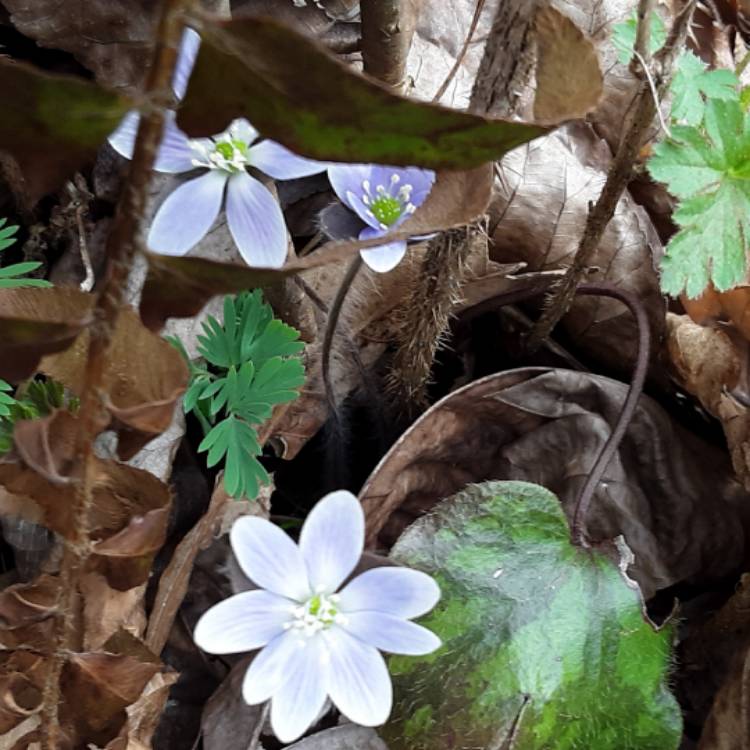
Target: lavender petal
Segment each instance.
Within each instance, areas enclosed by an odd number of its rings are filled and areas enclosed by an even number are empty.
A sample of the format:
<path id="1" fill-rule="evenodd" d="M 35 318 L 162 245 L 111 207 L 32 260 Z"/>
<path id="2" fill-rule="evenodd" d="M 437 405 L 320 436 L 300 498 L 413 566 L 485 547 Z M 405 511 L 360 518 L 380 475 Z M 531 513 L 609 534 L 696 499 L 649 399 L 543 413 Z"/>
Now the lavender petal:
<path id="1" fill-rule="evenodd" d="M 284 632 L 283 625 L 292 618 L 292 612 L 296 604 L 287 599 L 263 590 L 253 590 L 237 594 L 215 605 L 205 612 L 199 620 L 194 631 L 194 641 L 204 651 L 215 654 L 228 654 L 249 651 L 262 647 Z"/>
<path id="2" fill-rule="evenodd" d="M 382 724 L 387 720 L 392 704 L 392 687 L 389 674 L 382 655 L 373 647 L 355 638 L 339 627 L 335 627 L 321 634 L 329 646 L 330 662 L 327 670 L 328 682 L 328 692 L 334 704 L 352 722 L 366 726 L 376 726 Z"/>
<path id="3" fill-rule="evenodd" d="M 328 167 L 328 178 L 335 193 L 341 201 L 371 227 L 378 228 L 379 223 L 362 199 L 366 193 L 363 183 L 371 182 L 373 166 L 364 164 L 333 164 Z"/>
<path id="4" fill-rule="evenodd" d="M 402 618 L 413 618 L 424 614 L 432 609 L 440 598 L 440 590 L 433 578 L 423 572 L 407 568 L 391 567 L 381 567 L 368 570 L 355 578 L 340 591 L 340 604 L 342 611 L 347 614 L 361 610 L 376 611 Z"/>
<path id="5" fill-rule="evenodd" d="M 306 518 L 300 534 L 299 547 L 305 562 L 311 587 L 316 592 L 334 593 L 353 570 L 361 556 L 364 545 L 364 515 L 360 504 L 354 495 L 347 491 L 337 491 L 328 494 L 318 502 Z"/>
<path id="6" fill-rule="evenodd" d="M 227 218 L 230 231 L 245 262 L 250 266 L 276 268 L 283 266 L 288 252 L 286 227 L 281 209 L 277 201 L 266 187 L 243 171 L 230 177 L 227 194 Z"/>
<path id="7" fill-rule="evenodd" d="M 353 612 L 346 615 L 346 623 L 342 626 L 348 632 L 363 641 L 381 650 L 396 654 L 419 655 L 428 654 L 440 647 L 441 641 L 433 632 L 415 623 L 385 613 L 368 611 Z"/>
<path id="8" fill-rule="evenodd" d="M 280 144 L 270 140 L 265 140 L 260 143 L 252 146 L 249 152 L 250 164 L 275 179 L 284 180 L 295 179 L 312 175 L 325 171 L 329 165 L 324 163 L 298 156 Z"/>
<path id="9" fill-rule="evenodd" d="M 259 586 L 281 596 L 300 602 L 312 596 L 304 561 L 299 548 L 285 532 L 267 520 L 253 517 L 242 517 L 235 522 L 230 533 L 230 542 L 238 562 L 244 573 Z"/>
<path id="10" fill-rule="evenodd" d="M 203 175 L 182 184 L 166 199 L 157 212 L 149 232 L 147 242 L 150 249 L 165 255 L 184 255 L 202 239 L 215 221 L 221 207 L 227 175 L 219 171 L 209 171 Z"/>
<path id="11" fill-rule="evenodd" d="M 369 249 L 361 250 L 360 253 L 363 260 L 373 271 L 380 273 L 384 273 L 389 271 L 396 267 L 403 258 L 406 252 L 407 244 L 405 240 L 391 242 Z M 359 233 L 359 239 L 369 239 L 383 235 L 385 230 L 366 227 Z"/>
<path id="12" fill-rule="evenodd" d="M 186 28 L 183 33 L 177 61 L 175 67 L 172 83 L 173 89 L 178 100 L 181 100 L 185 94 L 190 76 L 192 72 L 198 53 L 201 40 L 199 34 L 192 29 Z"/>

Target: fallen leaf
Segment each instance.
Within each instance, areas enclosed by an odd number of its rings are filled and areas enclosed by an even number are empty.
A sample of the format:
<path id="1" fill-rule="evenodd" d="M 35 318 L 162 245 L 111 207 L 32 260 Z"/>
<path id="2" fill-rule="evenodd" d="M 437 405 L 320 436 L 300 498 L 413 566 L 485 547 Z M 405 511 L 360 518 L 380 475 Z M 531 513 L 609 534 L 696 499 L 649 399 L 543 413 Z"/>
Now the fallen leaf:
<path id="1" fill-rule="evenodd" d="M 72 76 L 52 75 L 25 64 L 2 58 L 0 62 L 0 97 L 7 102 L 13 102 L 13 107 L 6 107 L 0 125 L 0 149 L 8 152 L 17 162 L 23 175 L 26 190 L 32 203 L 61 186 L 64 180 L 92 160 L 108 134 L 114 131 L 123 115 L 133 105 L 122 97 L 100 88 L 94 83 Z"/>
<path id="2" fill-rule="evenodd" d="M 355 72 L 314 41 L 268 18 L 258 17 L 221 22 L 203 17 L 202 30 L 203 43 L 187 91 L 177 116 L 179 126 L 191 136 L 204 136 L 222 132 L 233 119 L 245 116 L 264 135 L 305 156 L 317 159 L 455 169 L 473 168 L 499 157 L 509 150 L 548 131 L 542 126 L 487 118 L 401 98 L 386 87 Z M 225 83 L 216 87 L 217 78 Z"/>
<path id="3" fill-rule="evenodd" d="M 566 370 L 526 368 L 488 376 L 457 390 L 433 406 L 401 436 L 364 485 L 359 495 L 367 518 L 368 544 L 388 548 L 407 524 L 468 483 L 496 479 L 514 479 L 534 482 L 550 489 L 560 498 L 564 510 L 571 518 L 579 490 L 612 429 L 626 394 L 626 385 L 602 376 Z M 586 521 L 592 539 L 613 539 L 622 534 L 636 557 L 629 574 L 639 582 L 646 598 L 678 582 L 697 584 L 715 580 L 735 570 L 743 558 L 749 497 L 736 482 L 723 452 L 681 429 L 652 399 L 642 395 L 634 418 L 601 481 Z"/>
<path id="4" fill-rule="evenodd" d="M 30 376 L 34 373 L 41 358 L 45 355 L 62 351 L 69 347 L 78 335 L 92 321 L 93 296 L 75 290 L 59 288 L 49 289 L 31 289 L 0 289 L 0 328 L 2 332 L 0 339 L 0 377 L 15 382 Z"/>
<path id="5" fill-rule="evenodd" d="M 349 724 L 326 729 L 289 746 L 289 750 L 388 750 L 387 746 L 373 728 Z"/>
<path id="6" fill-rule="evenodd" d="M 123 460 L 130 458 L 148 442 L 166 430 L 172 421 L 176 403 L 186 388 L 188 377 L 186 364 L 176 348 L 144 327 L 135 311 L 126 307 L 119 314 L 113 338 L 106 356 L 102 390 L 104 403 L 113 418 L 113 427 L 119 432 L 118 453 Z M 45 358 L 39 366 L 40 370 L 66 386 L 78 395 L 82 395 L 84 385 L 90 333 L 85 329 L 70 348 L 62 353 Z"/>
<path id="7" fill-rule="evenodd" d="M 60 685 L 64 698 L 60 713 L 60 722 L 86 743 L 94 742 L 99 745 L 104 745 L 116 736 L 127 718 L 125 709 L 136 701 L 151 678 L 159 672 L 159 665 L 130 656 L 103 652 L 70 653 L 64 667 Z"/>
<path id="8" fill-rule="evenodd" d="M 539 9 L 535 15 L 534 26 L 537 46 L 536 89 L 534 103 L 534 118 L 540 122 L 558 123 L 564 120 L 581 118 L 597 106 L 602 94 L 603 80 L 595 48 L 578 27 L 566 16 L 550 5 Z"/>
<path id="9" fill-rule="evenodd" d="M 729 328 L 705 327 L 693 323 L 688 317 L 669 314 L 667 318 L 667 347 L 670 360 L 682 386 L 699 400 L 706 410 L 720 420 L 725 434 L 734 469 L 746 488 L 750 489 L 750 408 L 748 361 L 750 347 L 747 341 Z"/>
<path id="10" fill-rule="evenodd" d="M 657 632 L 645 618 L 639 590 L 622 572 L 629 560 L 612 544 L 588 551 L 572 546 L 568 525 L 557 498 L 542 487 L 524 482 L 489 482 L 471 486 L 441 503 L 405 531 L 390 553 L 394 561 L 429 572 L 441 587 L 441 601 L 419 622 L 442 638 L 443 647 L 424 657 L 390 657 L 389 666 L 394 678 L 394 712 L 381 732 L 392 750 L 431 750 L 435 748 L 510 747 L 520 750 L 545 750 L 551 747 L 595 747 L 599 750 L 677 750 L 683 727 L 679 706 L 667 686 L 673 630 L 668 626 Z"/>
<path id="11" fill-rule="evenodd" d="M 490 213 L 491 258 L 499 262 L 525 261 L 531 271 L 561 269 L 570 265 L 584 230 L 590 203 L 596 201 L 604 184 L 611 157 L 606 144 L 595 136 L 586 123 L 573 123 L 508 155 L 501 163 Z M 618 204 L 615 214 L 589 264 L 591 271 L 586 281 L 605 280 L 636 295 L 646 310 L 654 342 L 658 342 L 663 335 L 666 308 L 655 266 L 662 253 L 662 246 L 647 214 L 626 193 Z M 562 323 L 575 344 L 609 366 L 631 372 L 637 346 L 637 329 L 632 314 L 620 301 L 599 297 L 578 297 Z"/>
<path id="12" fill-rule="evenodd" d="M 12 585 L 7 587 L 0 592 L 0 648 L 4 652 L 10 652 L 16 649 L 35 649 L 42 650 L 48 647 L 54 632 L 54 620 L 59 592 L 59 580 L 53 576 L 43 575 L 32 582 Z"/>

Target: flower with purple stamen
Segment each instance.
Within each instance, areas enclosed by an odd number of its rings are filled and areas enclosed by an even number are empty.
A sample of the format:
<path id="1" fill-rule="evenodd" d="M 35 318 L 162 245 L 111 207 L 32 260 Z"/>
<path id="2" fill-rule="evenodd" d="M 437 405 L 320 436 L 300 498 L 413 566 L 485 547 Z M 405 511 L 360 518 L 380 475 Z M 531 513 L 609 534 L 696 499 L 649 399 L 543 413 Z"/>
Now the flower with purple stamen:
<path id="1" fill-rule="evenodd" d="M 384 235 L 407 219 L 425 201 L 435 181 L 434 171 L 413 167 L 398 167 L 358 164 L 335 164 L 328 167 L 328 178 L 338 198 L 367 225 L 359 232 L 359 239 L 369 239 Z M 406 252 L 407 240 L 386 243 L 377 247 L 361 251 L 362 258 L 372 270 L 379 272 L 388 272 L 400 262 Z"/>
<path id="2" fill-rule="evenodd" d="M 165 255 L 184 255 L 202 239 L 214 223 L 221 209 L 225 204 L 228 227 L 242 257 L 248 265 L 277 268 L 283 265 L 287 255 L 287 232 L 281 208 L 271 192 L 257 179 L 246 172 L 251 167 L 276 179 L 295 179 L 324 171 L 327 165 L 297 156 L 278 143 L 268 140 L 258 141 L 258 132 L 244 119 L 235 120 L 225 132 L 212 138 L 189 139 L 176 125 L 174 112 L 169 112 L 162 141 L 154 167 L 157 172 L 182 173 L 198 169 L 206 170 L 200 175 L 180 185 L 158 209 L 148 234 L 147 243 L 150 249 Z M 184 95 L 200 44 L 200 37 L 192 29 L 186 29 L 173 79 L 173 87 L 178 99 Z M 132 158 L 139 120 L 138 112 L 130 112 L 108 140 L 116 151 L 127 158 Z"/>
<path id="3" fill-rule="evenodd" d="M 397 654 L 419 655 L 432 652 L 442 643 L 431 631 L 410 621 L 434 608 L 441 594 L 435 581 L 425 573 L 400 567 L 371 568 L 341 587 L 359 561 L 364 546 L 364 517 L 360 504 L 350 492 L 338 491 L 325 496 L 308 515 L 296 545 L 278 526 L 257 517 L 243 517 L 234 524 L 230 536 L 233 552 L 246 575 L 261 588 L 237 594 L 207 610 L 195 627 L 194 638 L 199 647 L 212 654 L 226 654 L 259 649 L 245 675 L 242 690 L 247 704 L 258 704 L 271 699 L 271 724 L 278 739 L 289 743 L 304 733 L 319 716 L 328 697 L 349 720 L 368 727 L 385 723 L 392 706 L 392 688 L 386 664 L 378 649 Z"/>

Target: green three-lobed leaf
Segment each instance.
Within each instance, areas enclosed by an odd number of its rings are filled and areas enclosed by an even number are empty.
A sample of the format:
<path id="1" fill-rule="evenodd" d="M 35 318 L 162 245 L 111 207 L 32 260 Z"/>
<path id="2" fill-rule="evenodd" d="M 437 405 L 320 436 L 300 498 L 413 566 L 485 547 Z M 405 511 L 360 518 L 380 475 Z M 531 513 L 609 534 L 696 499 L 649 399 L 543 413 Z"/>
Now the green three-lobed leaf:
<path id="1" fill-rule="evenodd" d="M 689 126 L 674 126 L 670 140 L 658 145 L 647 167 L 653 178 L 665 183 L 672 194 L 682 200 L 673 217 L 680 229 L 667 246 L 662 265 L 662 289 L 674 296 L 684 292 L 691 297 L 699 296 L 710 282 L 719 290 L 726 290 L 745 281 L 747 273 L 747 254 L 750 231 L 750 121 L 736 99 L 727 101 L 711 99 L 706 106 L 704 130 Z"/>

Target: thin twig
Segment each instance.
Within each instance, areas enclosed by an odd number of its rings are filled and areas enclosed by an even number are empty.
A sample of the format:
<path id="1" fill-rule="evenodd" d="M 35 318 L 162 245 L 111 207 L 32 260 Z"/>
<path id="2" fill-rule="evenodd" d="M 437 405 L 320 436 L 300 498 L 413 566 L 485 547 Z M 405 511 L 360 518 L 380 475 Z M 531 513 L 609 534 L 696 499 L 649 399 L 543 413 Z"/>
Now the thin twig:
<path id="1" fill-rule="evenodd" d="M 91 260 L 87 248 L 85 226 L 83 220 L 83 213 L 85 210 L 85 206 L 80 206 L 76 209 L 75 214 L 79 238 L 79 249 L 83 266 L 85 271 L 85 278 L 80 284 L 80 291 L 89 292 L 93 289 L 95 279 Z"/>
<path id="2" fill-rule="evenodd" d="M 267 701 L 263 706 L 261 713 L 255 727 L 249 744 L 247 750 L 258 750 L 260 739 L 264 725 L 270 712 L 270 701 Z"/>
<path id="3" fill-rule="evenodd" d="M 417 21 L 415 9 L 417 6 L 406 0 L 360 0 L 362 36 L 362 51 L 364 72 L 399 91 L 405 87 L 406 61 Z"/>
<path id="4" fill-rule="evenodd" d="M 606 180 L 596 204 L 589 210 L 584 230 L 572 263 L 565 275 L 551 293 L 544 307 L 543 312 L 529 338 L 527 346 L 529 352 L 535 352 L 570 308 L 578 286 L 631 178 L 633 169 L 641 149 L 647 138 L 660 97 L 669 85 L 677 56 L 684 43 L 697 0 L 688 0 L 687 6 L 677 15 L 665 45 L 654 58 L 654 69 L 657 82 L 657 96 L 653 96 L 648 80 L 642 80 L 635 98 L 635 103 L 628 124 L 609 169 Z"/>
<path id="5" fill-rule="evenodd" d="M 144 212 L 150 176 L 162 136 L 165 117 L 164 104 L 171 98 L 171 80 L 182 30 L 180 11 L 189 0 L 165 0 L 157 41 L 155 60 L 145 86 L 154 103 L 141 119 L 130 169 L 107 242 L 107 272 L 94 307 L 74 452 L 77 484 L 74 513 L 74 538 L 66 540 L 60 572 L 60 589 L 62 600 L 58 604 L 55 626 L 55 650 L 45 682 L 42 709 L 42 750 L 56 750 L 61 739 L 58 718 L 60 698 L 60 679 L 67 652 L 82 648 L 82 635 L 77 628 L 79 605 L 78 578 L 90 553 L 89 525 L 96 468 L 93 442 L 104 421 L 101 395 L 106 358 L 123 301 L 125 284 L 136 249 L 136 239 Z"/>
<path id="6" fill-rule="evenodd" d="M 326 397 L 335 423 L 339 425 L 340 420 L 330 371 L 330 365 L 332 346 L 344 301 L 363 263 L 361 256 L 357 254 L 351 262 L 332 302 L 329 308 L 321 355 L 322 375 Z"/>
<path id="7" fill-rule="evenodd" d="M 433 97 L 432 101 L 437 102 L 441 99 L 460 68 L 471 44 L 479 22 L 486 0 L 477 0 L 474 13 L 467 36 L 461 49 L 455 60 L 454 64 L 441 85 Z"/>

